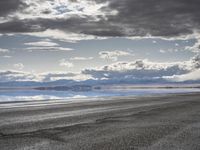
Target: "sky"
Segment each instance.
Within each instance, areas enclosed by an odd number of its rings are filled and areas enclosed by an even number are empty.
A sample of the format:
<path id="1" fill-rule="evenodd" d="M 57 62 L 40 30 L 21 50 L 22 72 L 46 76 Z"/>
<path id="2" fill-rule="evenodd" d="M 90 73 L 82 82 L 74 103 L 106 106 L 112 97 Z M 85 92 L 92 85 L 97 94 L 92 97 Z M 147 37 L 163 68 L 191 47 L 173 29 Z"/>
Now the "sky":
<path id="1" fill-rule="evenodd" d="M 200 21 L 199 0 L 122 0 L 48 0 L 44 1 L 38 0 L 0 0 L 0 82 L 13 81 L 35 81 L 48 82 L 63 79 L 78 81 L 91 80 L 101 81 L 104 80 L 109 82 L 110 80 L 118 82 L 129 81 L 163 80 L 167 82 L 173 82 L 196 81 L 200 80 Z"/>

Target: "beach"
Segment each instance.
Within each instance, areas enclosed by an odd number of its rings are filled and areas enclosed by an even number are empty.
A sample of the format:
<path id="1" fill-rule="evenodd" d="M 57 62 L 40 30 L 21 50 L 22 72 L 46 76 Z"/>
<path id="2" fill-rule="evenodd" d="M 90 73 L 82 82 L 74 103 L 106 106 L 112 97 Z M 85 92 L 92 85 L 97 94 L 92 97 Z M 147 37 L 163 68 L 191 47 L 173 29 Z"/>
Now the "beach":
<path id="1" fill-rule="evenodd" d="M 140 97 L 133 97 L 129 96 L 125 97 L 108 97 L 107 100 L 80 101 L 68 103 L 63 102 L 59 103 L 54 102 L 53 104 L 43 102 L 42 104 L 32 103 L 24 105 L 16 104 L 16 107 L 10 107 L 13 105 L 6 105 L 0 104 L 5 107 L 0 107 L 0 149 L 3 150 L 73 150 L 200 150 L 200 93 L 190 93 L 188 94 L 173 94 L 159 95 Z"/>

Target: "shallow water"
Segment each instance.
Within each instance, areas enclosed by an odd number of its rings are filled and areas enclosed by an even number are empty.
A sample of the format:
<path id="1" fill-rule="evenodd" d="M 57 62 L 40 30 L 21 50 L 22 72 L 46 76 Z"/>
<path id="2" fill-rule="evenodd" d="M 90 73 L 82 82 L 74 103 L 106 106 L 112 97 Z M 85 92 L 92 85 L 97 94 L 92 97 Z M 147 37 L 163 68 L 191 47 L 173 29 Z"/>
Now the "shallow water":
<path id="1" fill-rule="evenodd" d="M 144 96 L 149 95 L 177 93 L 185 93 L 196 92 L 200 92 L 200 89 L 194 88 L 179 88 L 165 89 L 161 88 L 155 89 L 141 89 L 137 88 L 139 89 L 112 89 L 100 90 L 96 90 L 84 92 L 63 91 L 52 91 L 54 90 L 49 91 L 29 90 L 0 90 L 0 103 L 13 102 L 27 101 L 46 100 L 66 100 L 81 99 L 85 99 L 99 97 L 103 97 L 122 96 Z"/>

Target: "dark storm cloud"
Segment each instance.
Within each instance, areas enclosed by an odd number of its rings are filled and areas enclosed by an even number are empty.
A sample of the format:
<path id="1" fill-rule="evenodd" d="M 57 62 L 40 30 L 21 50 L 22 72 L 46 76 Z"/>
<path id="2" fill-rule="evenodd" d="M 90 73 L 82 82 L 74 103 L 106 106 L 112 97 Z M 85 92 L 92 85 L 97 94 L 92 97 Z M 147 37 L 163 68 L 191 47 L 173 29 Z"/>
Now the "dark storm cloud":
<path id="1" fill-rule="evenodd" d="M 58 29 L 64 31 L 100 36 L 145 36 L 149 34 L 153 36 L 173 37 L 176 36 L 185 35 L 193 33 L 193 29 L 200 29 L 200 18 L 199 20 L 200 12 L 199 10 L 200 6 L 200 0 L 134 0 L 96 0 L 97 3 L 109 2 L 109 6 L 101 8 L 101 10 L 106 12 L 114 10 L 118 12 L 117 15 L 112 15 L 108 14 L 104 17 L 98 16 L 99 21 L 91 19 L 92 15 L 88 16 L 81 17 L 77 15 L 67 19 L 66 18 L 54 19 L 56 18 L 49 19 L 45 19 L 41 18 L 33 20 L 22 20 L 12 21 L 0 24 L 0 32 L 33 32 L 44 31 L 47 29 Z M 0 14 L 6 14 L 10 10 L 16 10 L 21 4 L 19 0 L 9 0 L 10 4 L 14 4 L 17 6 L 12 8 L 11 6 L 7 4 L 8 10 L 1 9 Z"/>
<path id="2" fill-rule="evenodd" d="M 24 3 L 20 0 L 1 0 L 0 3 L 0 17 L 4 16 L 12 12 L 14 12 L 20 9 L 23 9 L 25 7 L 25 3 Z"/>
<path id="3" fill-rule="evenodd" d="M 156 36 L 178 36 L 178 35 L 191 33 L 194 28 L 199 28 L 200 20 L 198 19 L 200 15 L 199 8 L 200 4 L 200 0 L 166 0 L 129 0 L 119 1 L 113 0 L 110 4 L 110 8 L 118 10 L 119 14 L 115 17 L 109 18 L 110 22 L 115 22 L 119 21 L 123 25 L 130 29 L 128 34 L 133 35 L 139 35 L 150 34 Z"/>
<path id="4" fill-rule="evenodd" d="M 16 33 L 31 32 L 36 32 L 43 31 L 47 28 L 45 26 L 41 27 L 40 22 L 39 22 L 36 20 L 21 20 L 15 19 L 15 20 L 7 22 L 1 23 L 0 24 L 0 33 Z"/>

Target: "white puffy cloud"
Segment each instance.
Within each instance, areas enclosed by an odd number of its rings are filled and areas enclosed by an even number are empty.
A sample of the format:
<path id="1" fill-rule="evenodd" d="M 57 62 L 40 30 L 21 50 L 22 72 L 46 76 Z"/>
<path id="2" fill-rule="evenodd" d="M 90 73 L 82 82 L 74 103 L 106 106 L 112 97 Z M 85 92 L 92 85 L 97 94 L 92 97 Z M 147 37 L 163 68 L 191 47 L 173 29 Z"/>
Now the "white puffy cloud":
<path id="1" fill-rule="evenodd" d="M 166 53 L 166 50 L 160 49 L 159 52 L 162 53 Z"/>
<path id="2" fill-rule="evenodd" d="M 47 29 L 47 30 L 39 32 L 35 32 L 25 33 L 22 34 L 26 35 L 34 36 L 38 37 L 47 38 L 57 39 L 61 41 L 68 42 L 76 43 L 74 42 L 82 40 L 101 39 L 105 39 L 105 37 L 97 37 L 92 35 L 88 35 L 79 33 L 80 34 L 70 32 L 64 31 L 57 29 Z"/>
<path id="3" fill-rule="evenodd" d="M 0 70 L 0 82 L 20 81 L 29 81 L 44 82 L 48 82 L 60 80 L 72 80 L 72 84 L 74 82 L 83 81 L 89 79 L 93 79 L 89 76 L 91 75 L 84 75 L 79 73 L 75 73 L 59 72 L 50 72 L 37 74 L 32 72 L 33 73 L 27 72 L 25 72 L 13 70 L 6 71 L 4 70 Z"/>
<path id="4" fill-rule="evenodd" d="M 99 54 L 100 58 L 105 59 L 112 60 L 113 61 L 117 61 L 118 59 L 118 57 L 123 56 L 134 55 L 130 53 L 130 52 L 118 50 L 114 50 L 116 51 L 103 51 L 99 52 Z"/>
<path id="5" fill-rule="evenodd" d="M 121 81 L 119 80 L 126 81 L 132 81 L 149 80 L 164 79 L 166 75 L 167 76 L 170 76 L 187 74 L 199 68 L 200 68 L 200 58 L 199 56 L 195 56 L 195 57 L 188 61 L 181 62 L 163 63 L 155 62 L 151 62 L 147 60 L 138 60 L 131 62 L 117 62 L 110 65 L 107 65 L 100 68 L 88 69 L 83 70 L 82 73 L 85 74 L 90 75 L 94 78 L 100 80 L 104 79 L 109 80 L 114 80 Z"/>
<path id="6" fill-rule="evenodd" d="M 36 50 L 41 51 L 70 51 L 74 50 L 70 48 L 58 47 L 29 47 L 25 49 L 31 52 L 34 51 L 38 51 Z"/>
<path id="7" fill-rule="evenodd" d="M 157 41 L 155 40 L 153 40 L 152 43 L 157 44 Z"/>
<path id="8" fill-rule="evenodd" d="M 163 77 L 165 79 L 171 81 L 179 82 L 190 81 L 200 80 L 200 69 L 197 69 L 197 70 L 190 72 L 186 74 L 178 75 L 169 76 Z"/>
<path id="9" fill-rule="evenodd" d="M 92 57 L 73 57 L 69 59 L 72 60 L 83 61 L 86 60 L 92 60 L 94 58 Z"/>
<path id="10" fill-rule="evenodd" d="M 195 68 L 200 68 L 200 55 L 196 54 L 198 55 L 195 56 L 190 60 L 194 67 Z"/>
<path id="11" fill-rule="evenodd" d="M 36 81 L 47 82 L 65 79 L 73 83 L 81 81 L 88 80 L 88 82 L 83 83 L 95 83 L 97 84 L 102 82 L 107 83 L 113 83 L 117 84 L 124 83 L 149 83 L 147 82 L 156 83 L 161 83 L 180 82 L 191 81 L 191 80 L 200 82 L 200 56 L 196 54 L 196 56 L 187 61 L 179 62 L 170 62 L 172 63 L 167 62 L 165 63 L 153 62 L 146 60 L 138 60 L 131 62 L 116 62 L 112 64 L 97 68 L 88 69 L 84 69 L 81 73 L 59 72 L 39 73 L 41 74 L 23 72 L 19 71 L 0 71 L 0 82 L 11 81 Z M 73 67 L 72 63 L 64 59 L 59 61 L 61 66 L 68 67 Z"/>
<path id="12" fill-rule="evenodd" d="M 10 51 L 8 49 L 4 49 L 0 48 L 0 53 L 8 53 Z"/>
<path id="13" fill-rule="evenodd" d="M 23 45 L 29 46 L 31 46 L 24 49 L 27 50 L 31 52 L 36 50 L 43 51 L 70 51 L 74 49 L 70 48 L 62 47 L 60 45 L 56 43 L 51 41 L 52 40 L 47 39 L 43 39 L 45 40 L 34 42 L 23 43 L 25 44 Z"/>
<path id="14" fill-rule="evenodd" d="M 200 54 L 200 33 L 198 32 L 194 32 L 193 35 L 193 39 L 196 39 L 196 42 L 191 46 L 186 46 L 185 49 L 186 50 L 190 51 L 194 53 Z"/>
<path id="15" fill-rule="evenodd" d="M 64 59 L 60 59 L 62 60 L 59 60 L 59 65 L 62 66 L 69 68 L 73 67 L 74 66 L 73 63 L 70 62 Z"/>
<path id="16" fill-rule="evenodd" d="M 40 78 L 41 77 L 43 81 L 48 81 L 46 82 L 60 80 L 66 79 L 65 80 L 84 81 L 83 80 L 91 79 L 90 75 L 86 75 L 79 73 L 75 73 L 59 72 L 48 72 L 50 73 L 46 73 L 40 74 Z"/>
<path id="17" fill-rule="evenodd" d="M 38 47 L 49 47 L 58 46 L 58 44 L 51 41 L 37 41 L 39 42 L 34 42 L 24 43 L 24 45 Z"/>
<path id="18" fill-rule="evenodd" d="M 49 1 L 34 0 L 34 1 L 25 0 L 24 2 L 28 7 L 12 15 L 21 19 L 32 19 L 43 18 L 47 19 L 58 18 L 66 18 L 73 15 L 77 15 L 81 17 L 83 17 L 89 15 L 93 17 L 93 19 L 97 19 L 100 16 L 111 15 L 116 13 L 116 11 L 102 11 L 101 8 L 108 6 L 108 2 L 104 3 L 97 3 L 94 1 L 90 1 L 74 0 L 76 1 L 68 0 L 54 0 L 53 2 Z"/>
<path id="19" fill-rule="evenodd" d="M 178 52 L 180 50 L 176 49 L 170 48 L 172 49 L 165 49 L 167 50 L 161 49 L 158 51 L 161 53 L 169 53 Z"/>
<path id="20" fill-rule="evenodd" d="M 20 71 L 10 70 L 8 71 L 0 70 L 0 82 L 4 82 L 15 81 L 40 81 L 39 77 L 31 73 L 24 72 Z"/>
<path id="21" fill-rule="evenodd" d="M 176 74 L 181 74 L 188 73 L 188 70 L 183 66 L 180 65 L 182 64 L 162 64 L 154 63 L 146 61 L 140 60 L 138 60 L 134 62 L 119 62 L 109 65 L 103 67 L 98 69 L 87 69 L 82 72 L 85 74 L 93 75 L 91 76 L 98 79 L 126 79 L 128 78 L 133 80 L 138 79 L 144 79 L 142 78 L 150 79 L 158 77 L 161 77 L 165 75 L 169 75 L 170 76 Z"/>
<path id="22" fill-rule="evenodd" d="M 21 63 L 17 63 L 13 65 L 15 69 L 17 69 L 22 70 L 24 67 L 25 66 Z"/>
<path id="23" fill-rule="evenodd" d="M 185 49 L 186 50 L 192 51 L 192 52 L 196 53 L 200 53 L 200 40 L 197 40 L 197 41 L 194 45 L 190 46 L 186 46 Z"/>

